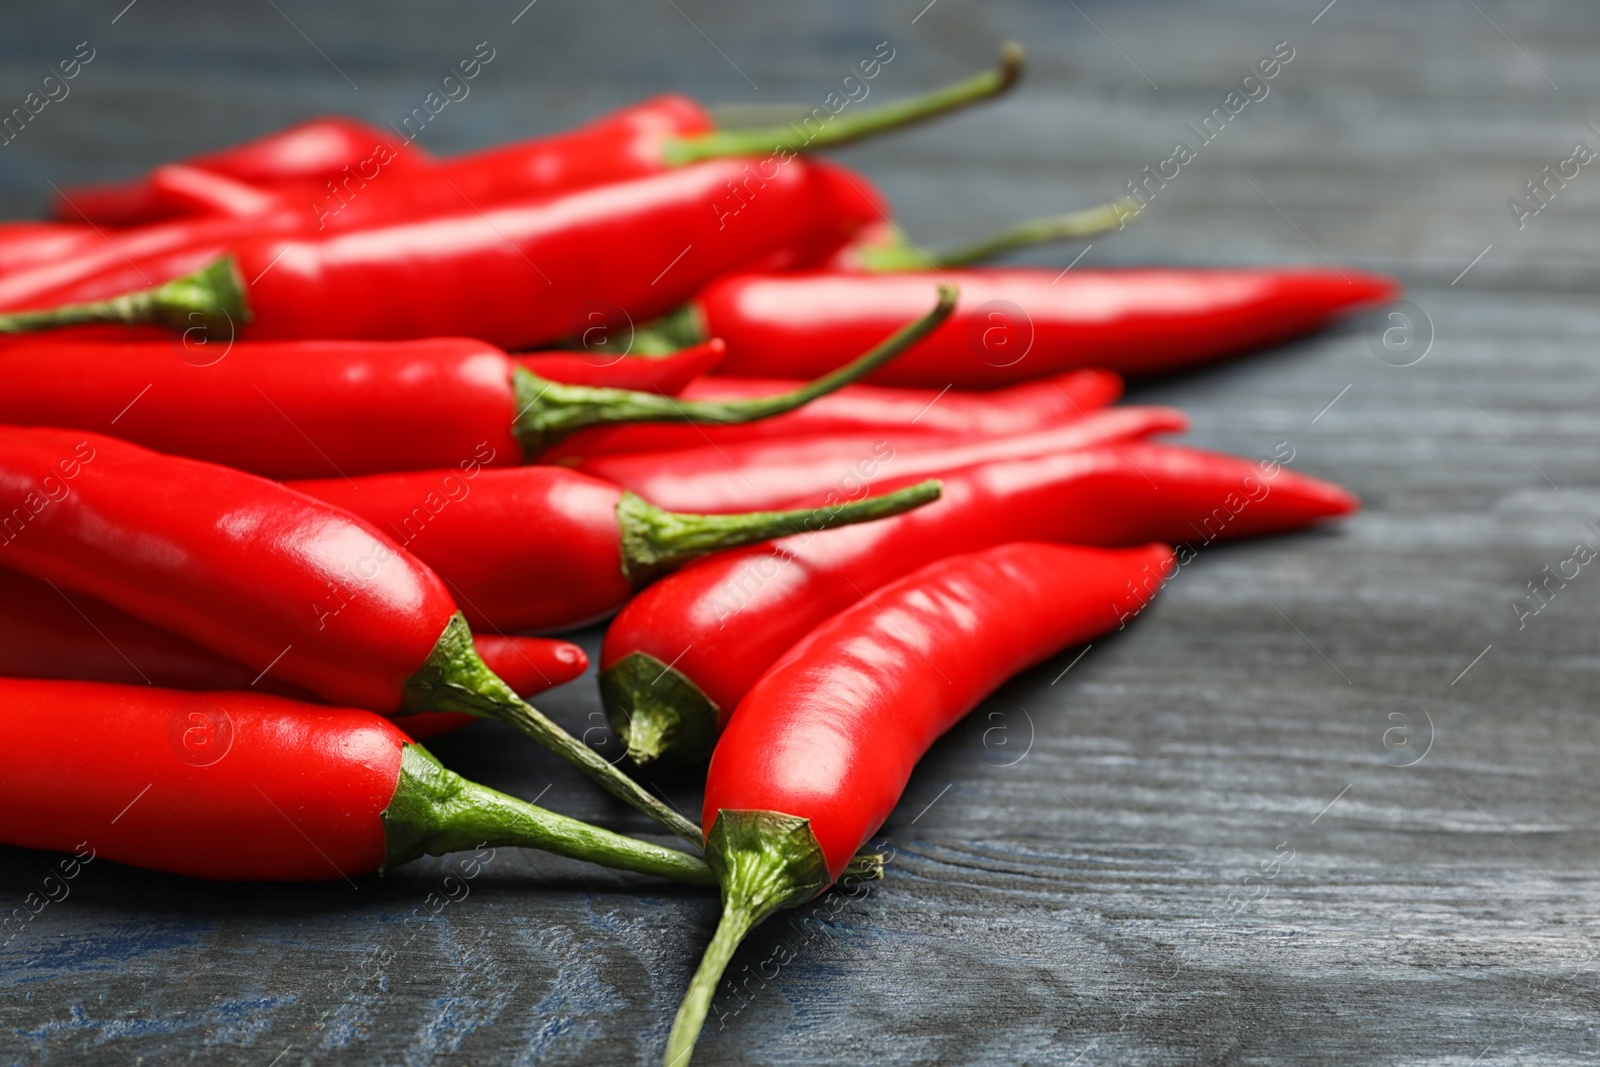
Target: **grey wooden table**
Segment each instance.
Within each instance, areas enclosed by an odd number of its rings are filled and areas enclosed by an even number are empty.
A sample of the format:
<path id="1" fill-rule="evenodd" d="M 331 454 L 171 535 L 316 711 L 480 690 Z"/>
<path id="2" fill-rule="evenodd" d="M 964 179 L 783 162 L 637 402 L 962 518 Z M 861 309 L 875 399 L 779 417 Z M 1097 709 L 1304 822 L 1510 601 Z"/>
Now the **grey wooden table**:
<path id="1" fill-rule="evenodd" d="M 697 1064 L 1577 1063 L 1600 1056 L 1595 766 L 1600 758 L 1600 577 L 1586 565 L 1544 604 L 1526 587 L 1600 539 L 1600 378 L 1594 240 L 1600 178 L 1585 167 L 1520 226 L 1506 202 L 1582 143 L 1600 148 L 1600 12 L 1583 3 L 1358 0 L 1150 5 L 898 0 L 875 4 L 508 0 L 467 4 L 79 0 L 6 9 L 0 103 L 8 110 L 86 39 L 96 58 L 0 155 L 0 207 L 10 218 L 41 212 L 51 185 L 115 176 L 325 111 L 398 121 L 482 40 L 495 60 L 421 138 L 441 154 L 559 127 L 664 88 L 744 106 L 816 102 L 881 40 L 897 51 L 874 89 L 889 97 L 982 64 L 1006 36 L 1030 45 L 1029 80 L 1004 104 L 846 154 L 890 192 L 910 234 L 931 243 L 974 237 L 1015 218 L 1105 199 L 1158 160 L 1281 40 L 1295 51 L 1279 78 L 1159 194 L 1141 225 L 1087 250 L 1083 265 L 1334 262 L 1399 274 L 1414 302 L 1405 321 L 1360 324 L 1135 392 L 1194 413 L 1193 443 L 1263 457 L 1286 441 L 1296 468 L 1351 484 L 1367 507 L 1336 530 L 1204 550 L 1133 629 L 1015 679 L 932 751 L 882 834 L 896 852 L 883 884 L 764 927 L 733 966 L 749 992 L 719 998 Z M 458 902 L 430 911 L 450 867 L 432 861 L 352 885 L 213 887 L 96 863 L 0 950 L 0 1062 L 34 1064 L 651 1064 L 717 909 L 710 896 L 502 849 Z M 583 817 L 639 833 L 649 829 L 517 736 L 485 724 L 437 746 L 468 774 Z M 0 904 L 9 909 L 37 887 L 53 856 L 0 848 Z M 543 701 L 580 731 L 599 706 L 588 678 Z M 796 957 L 774 977 L 756 971 L 782 945 Z M 692 781 L 658 782 L 687 807 L 697 799 Z M 1064 265 L 1079 247 L 1028 257 Z"/>

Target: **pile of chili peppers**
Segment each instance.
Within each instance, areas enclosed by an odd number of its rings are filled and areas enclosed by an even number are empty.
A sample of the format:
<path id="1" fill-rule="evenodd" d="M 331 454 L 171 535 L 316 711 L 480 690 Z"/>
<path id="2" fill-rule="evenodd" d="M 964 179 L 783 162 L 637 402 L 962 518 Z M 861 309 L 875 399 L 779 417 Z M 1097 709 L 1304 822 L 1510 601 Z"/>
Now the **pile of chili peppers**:
<path id="1" fill-rule="evenodd" d="M 1297 529 L 1354 512 L 1355 497 L 1282 463 L 1218 455 L 1155 439 L 1187 428 L 1176 409 L 1118 404 L 1124 377 L 1168 372 L 1270 345 L 1396 295 L 1389 278 L 1311 268 L 1074 270 L 982 266 L 1007 249 L 1121 230 L 1140 206 L 1125 200 L 1026 224 L 942 254 L 907 244 L 868 178 L 807 154 L 995 98 L 1017 80 L 1022 53 L 1008 44 L 996 68 L 919 97 L 764 129 L 720 130 L 694 101 L 659 96 L 566 132 L 442 160 L 351 119 L 322 118 L 118 183 L 59 192 L 57 221 L 0 225 L 0 729 L 11 753 L 0 789 L 7 844 L 72 851 L 202 879 L 331 879 L 378 873 L 422 855 L 509 844 L 721 890 L 724 912 L 673 1026 L 666 1062 L 686 1065 L 722 974 L 752 926 L 848 877 L 882 876 L 871 845 L 927 748 L 1012 674 L 1129 624 L 1201 544 Z M 685 842 L 671 847 L 591 826 L 459 777 L 419 743 L 477 718 L 498 719 L 542 743 Z M 606 619 L 598 693 L 632 764 L 709 765 L 697 823 L 528 702 L 587 671 L 586 653 L 553 634 Z"/>

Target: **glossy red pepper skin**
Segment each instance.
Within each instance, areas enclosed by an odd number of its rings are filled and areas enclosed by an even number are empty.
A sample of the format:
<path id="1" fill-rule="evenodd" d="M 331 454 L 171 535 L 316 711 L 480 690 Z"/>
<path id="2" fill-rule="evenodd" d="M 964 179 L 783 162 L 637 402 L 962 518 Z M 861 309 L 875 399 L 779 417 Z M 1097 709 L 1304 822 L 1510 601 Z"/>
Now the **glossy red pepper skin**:
<path id="1" fill-rule="evenodd" d="M 208 651 L 186 639 L 153 626 L 89 595 L 62 591 L 18 571 L 0 568 L 0 675 L 155 686 L 183 690 L 252 689 L 300 699 L 312 699 L 310 694 Z M 568 642 L 539 638 L 474 635 L 474 644 L 487 666 L 525 698 L 580 676 L 589 664 L 583 649 Z M 421 713 L 402 717 L 399 724 L 416 739 L 471 721 L 471 716 L 452 713 Z"/>
<path id="2" fill-rule="evenodd" d="M 720 811 L 770 811 L 807 819 L 835 879 L 856 851 L 881 826 L 898 801 L 917 762 L 933 742 L 1011 675 L 1064 649 L 1113 629 L 1150 599 L 1160 583 L 1145 585 L 1143 574 L 1170 570 L 1173 554 L 1164 544 L 1114 551 L 1053 544 L 1015 543 L 941 560 L 881 589 L 871 602 L 858 604 L 816 627 L 767 672 L 744 699 L 718 744 L 708 774 L 702 827 L 709 833 Z"/>
<path id="3" fill-rule="evenodd" d="M 601 655 L 602 692 L 618 729 L 664 704 L 670 716 L 700 717 L 706 710 L 724 721 L 764 671 L 815 625 L 917 568 L 950 554 L 981 550 L 1011 540 L 1036 540 L 1113 547 L 1160 541 L 1177 544 L 1191 558 L 1197 546 L 1211 541 L 1286 531 L 1353 512 L 1357 499 L 1335 485 L 1292 472 L 1275 461 L 1259 462 L 1172 446 L 1129 442 L 1064 453 L 988 463 L 942 474 L 942 499 L 914 512 L 868 525 L 792 537 L 715 556 L 666 577 L 631 600 L 608 628 Z M 703 757 L 718 725 L 689 721 L 661 749 L 684 761 Z M 669 706 L 685 692 L 663 681 L 683 681 L 711 705 Z M 635 685 L 628 659 L 640 655 L 659 665 L 643 671 L 646 687 Z"/>
<path id="4" fill-rule="evenodd" d="M 95 233 L 92 241 L 80 239 L 72 249 L 6 273 L 0 280 L 0 308 L 15 309 L 48 306 L 80 299 L 97 299 L 157 283 L 172 262 L 186 263 L 228 246 L 230 242 L 271 234 L 291 236 L 305 228 L 300 212 L 282 209 L 242 218 L 213 215 L 169 220 L 115 233 Z"/>
<path id="5" fill-rule="evenodd" d="M 458 610 L 438 577 L 381 533 L 347 513 L 273 482 L 220 466 L 156 453 L 113 439 L 71 430 L 0 427 L 0 563 L 72 591 L 85 592 L 232 660 L 308 690 L 324 700 L 388 713 L 402 710 L 405 685 L 428 661 Z"/>
<path id="6" fill-rule="evenodd" d="M 561 338 L 581 323 L 583 310 L 600 303 L 618 306 L 638 321 L 666 311 L 713 278 L 776 249 L 792 246 L 820 232 L 840 244 L 865 220 L 845 213 L 813 165 L 797 158 L 743 202 L 731 191 L 744 177 L 740 161 L 713 161 L 642 179 L 602 186 L 549 200 L 338 234 L 311 241 L 250 240 L 234 246 L 254 317 L 246 332 L 259 338 L 396 338 L 467 334 L 511 349 Z M 913 314 L 863 346 L 871 347 Z"/>
<path id="7" fill-rule="evenodd" d="M 363 518 L 425 562 L 446 580 L 470 624 L 505 630 L 553 630 L 577 626 L 609 614 L 633 595 L 633 588 L 624 571 L 617 508 L 624 492 L 617 486 L 563 468 L 539 466 L 507 470 L 484 470 L 468 482 L 441 471 L 378 475 L 352 480 L 338 478 L 294 483 L 294 489 Z"/>
<path id="8" fill-rule="evenodd" d="M 376 715 L 343 708 L 318 708 L 269 695 L 237 692 L 197 694 L 134 686 L 0 679 L 0 713 L 8 745 L 28 758 L 11 760 L 0 786 L 8 812 L 5 841 L 25 847 L 72 851 L 82 843 L 95 857 L 212 879 L 322 880 L 377 871 L 385 859 L 386 841 L 381 815 L 395 793 L 406 736 Z M 221 745 L 226 736 L 225 756 L 214 761 L 204 744 Z"/>
<path id="9" fill-rule="evenodd" d="M 277 479 L 457 467 L 470 475 L 480 466 L 516 465 L 527 459 L 511 428 L 518 408 L 512 370 L 520 365 L 551 381 L 673 394 L 721 358 L 722 343 L 713 341 L 664 357 L 608 357 L 557 352 L 511 356 L 483 342 L 458 337 L 395 342 L 203 342 L 180 339 L 96 342 L 25 336 L 0 346 L 0 423 L 113 430 L 119 437 L 159 451 L 215 462 Z"/>
<path id="10" fill-rule="evenodd" d="M 357 228 L 396 220 L 459 211 L 465 206 L 489 208 L 516 201 L 527 201 L 663 173 L 670 168 L 663 152 L 668 139 L 691 136 L 712 130 L 712 120 L 697 103 L 683 96 L 663 95 L 619 110 L 570 131 L 506 144 L 441 160 L 425 168 L 409 168 L 403 174 L 335 175 L 333 183 L 315 182 L 285 192 L 284 199 L 305 207 L 315 230 Z"/>
<path id="11" fill-rule="evenodd" d="M 1175 408 L 1129 406 L 1105 409 L 1042 431 L 976 440 L 950 435 L 888 431 L 796 441 L 755 441 L 674 451 L 595 456 L 581 460 L 577 469 L 620 485 L 659 506 L 676 510 L 717 512 L 788 506 L 820 499 L 828 495 L 849 496 L 866 487 L 892 479 L 924 477 L 986 461 L 1086 448 L 1108 441 L 1133 440 L 1154 434 L 1182 432 L 1188 428 L 1188 418 Z"/>
<path id="12" fill-rule="evenodd" d="M 0 348 L 0 423 L 102 429 L 157 451 L 201 459 L 275 478 L 357 475 L 381 470 L 515 465 L 525 457 L 511 430 L 517 406 L 512 384 L 513 359 L 493 346 L 460 337 L 396 343 L 326 342 L 184 344 L 182 340 L 127 343 L 57 343 L 35 336 Z"/>
<path id="13" fill-rule="evenodd" d="M 712 371 L 725 356 L 726 346 L 720 339 L 712 339 L 671 354 L 658 356 L 617 356 L 601 352 L 587 353 L 560 351 L 512 355 L 515 362 L 543 378 L 564 383 L 680 395 L 697 378 Z"/>
<path id="14" fill-rule="evenodd" d="M 302 218 L 307 232 L 356 228 L 382 222 L 527 200 L 660 173 L 668 168 L 664 153 L 667 140 L 711 131 L 712 121 L 696 103 L 684 97 L 665 95 L 630 106 L 568 132 L 506 144 L 437 161 L 428 160 L 406 142 L 378 130 L 345 146 L 345 150 L 298 174 L 291 168 L 272 178 L 237 174 L 241 168 L 217 168 L 200 159 L 179 167 L 158 167 L 131 191 L 143 213 L 119 210 L 120 225 L 154 222 L 180 215 L 218 214 L 247 215 L 284 207 Z M 184 168 L 252 186 L 272 202 L 253 208 L 229 205 L 225 197 L 188 196 L 173 172 Z"/>
<path id="15" fill-rule="evenodd" d="M 667 169 L 662 150 L 667 138 L 710 132 L 715 124 L 699 103 L 681 95 L 663 94 L 620 109 L 567 132 L 494 147 L 445 159 L 436 165 L 436 173 L 446 176 L 475 203 L 495 203 L 508 199 L 550 194 L 653 175 Z"/>
<path id="16" fill-rule="evenodd" d="M 256 339 L 394 339 L 470 335 L 513 350 L 556 340 L 586 327 L 588 311 L 619 308 L 637 323 L 668 311 L 719 275 L 752 263 L 823 254 L 846 242 L 859 227 L 877 216 L 877 208 L 827 176 L 827 167 L 796 157 L 765 182 L 750 178 L 739 160 L 709 161 L 657 175 L 530 201 L 336 232 L 200 239 L 166 253 L 122 263 L 81 281 L 17 298 L 0 285 L 0 308 L 44 308 L 97 300 L 147 288 L 199 269 L 225 255 L 233 257 L 251 314 L 240 335 Z M 235 226 L 250 220 L 219 220 L 216 227 Z"/>
<path id="17" fill-rule="evenodd" d="M 90 226 L 61 223 L 16 222 L 0 225 L 0 273 L 10 273 L 78 255 L 104 245 L 105 239 Z"/>
<path id="18" fill-rule="evenodd" d="M 369 521 L 430 566 L 448 585 L 471 625 L 497 630 L 561 631 L 614 613 L 640 586 L 691 560 L 727 546 L 750 544 L 803 529 L 817 529 L 899 513 L 938 495 L 926 485 L 907 490 L 917 498 L 894 504 L 881 496 L 794 517 L 800 521 L 774 523 L 772 515 L 720 516 L 673 515 L 653 508 L 614 485 L 565 468 L 540 466 L 486 471 L 469 480 L 450 472 L 425 472 L 291 483 L 294 488 Z"/>
<path id="19" fill-rule="evenodd" d="M 1144 269 L 1057 272 L 1049 269 L 1008 268 L 881 274 L 825 271 L 775 275 L 736 274 L 714 281 L 694 300 L 708 335 L 722 337 L 730 346 L 721 374 L 809 378 L 839 365 L 867 339 L 911 314 L 932 276 L 959 286 L 962 300 L 953 318 L 914 352 L 872 376 L 880 384 L 987 389 L 1082 367 L 1104 367 L 1128 375 L 1171 371 L 1276 342 L 1321 327 L 1337 315 L 1394 298 L 1399 286 L 1388 278 L 1349 270 L 1287 269 L 1186 270 Z"/>
<path id="20" fill-rule="evenodd" d="M 125 685 L 149 684 L 171 689 L 198 690 L 249 689 L 260 672 L 222 658 L 184 638 L 152 626 L 96 598 L 80 593 L 67 593 L 19 571 L 0 569 L 0 676 L 103 682 Z M 308 695 L 269 676 L 254 686 L 257 691 L 300 698 Z"/>
<path id="21" fill-rule="evenodd" d="M 345 118 L 327 117 L 301 123 L 248 142 L 185 160 L 183 166 L 268 189 L 279 187 L 294 188 L 345 177 L 346 168 L 359 168 L 381 150 L 387 158 L 382 166 L 391 171 L 412 170 L 429 163 L 425 151 L 387 131 Z M 197 212 L 198 204 L 169 196 L 158 169 L 141 179 L 90 186 L 68 187 L 57 196 L 54 208 L 57 217 L 70 221 L 85 220 L 107 226 L 133 226 Z"/>
<path id="22" fill-rule="evenodd" d="M 183 164 L 169 164 L 158 167 L 150 173 L 149 180 L 152 190 L 176 215 L 207 214 L 229 217 L 250 217 L 272 210 L 278 203 L 273 194 L 259 187 L 210 171 Z"/>
<path id="23" fill-rule="evenodd" d="M 549 458 L 682 449 L 741 441 L 803 438 L 877 432 L 985 437 L 1022 433 L 1073 420 L 1113 403 L 1122 393 L 1121 378 L 1109 371 L 1081 370 L 993 392 L 982 393 L 860 385 L 847 386 L 783 416 L 733 426 L 623 426 L 590 428 L 561 441 Z M 803 383 L 782 379 L 748 379 L 717 376 L 689 383 L 680 394 L 689 399 L 723 399 L 770 395 L 794 389 Z"/>

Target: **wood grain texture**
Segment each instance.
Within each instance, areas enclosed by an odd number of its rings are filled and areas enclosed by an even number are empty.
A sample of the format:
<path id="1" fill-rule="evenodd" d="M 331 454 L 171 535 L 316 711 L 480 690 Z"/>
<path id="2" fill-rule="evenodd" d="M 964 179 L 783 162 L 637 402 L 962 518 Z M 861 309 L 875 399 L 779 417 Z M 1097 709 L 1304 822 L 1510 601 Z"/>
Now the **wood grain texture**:
<path id="1" fill-rule="evenodd" d="M 560 127 L 663 89 L 743 106 L 815 102 L 881 39 L 898 50 L 873 90 L 891 97 L 985 63 L 1003 37 L 1030 46 L 1030 78 L 1006 103 L 842 154 L 888 190 L 910 235 L 930 243 L 964 241 L 1019 217 L 1101 201 L 1158 159 L 1280 40 L 1296 57 L 1125 234 L 1093 244 L 1082 265 L 1333 262 L 1399 273 L 1432 324 L 1432 350 L 1409 368 L 1378 361 L 1363 323 L 1133 392 L 1194 413 L 1193 444 L 1262 456 L 1288 441 L 1294 468 L 1351 484 L 1367 509 L 1338 529 L 1204 550 L 1133 629 L 1016 678 L 932 751 L 883 835 L 896 851 L 886 880 L 858 898 L 832 897 L 761 928 L 733 966 L 744 993 L 719 995 L 696 1064 L 1570 1064 L 1600 1056 L 1600 891 L 1596 891 L 1600 572 L 1586 568 L 1521 629 L 1511 603 L 1582 540 L 1600 547 L 1600 383 L 1594 218 L 1600 175 L 1587 168 L 1519 231 L 1505 201 L 1594 131 L 1600 17 L 1585 3 L 1423 2 L 1241 3 L 805 2 L 755 7 L 724 0 L 358 4 L 140 2 L 79 2 L 8 10 L 0 47 L 0 102 L 9 107 L 83 38 L 98 52 L 71 92 L 0 152 L 0 210 L 37 214 L 54 184 L 117 176 L 322 112 L 397 121 L 482 39 L 498 51 L 469 98 L 441 112 L 422 140 L 442 153 Z M 430 913 L 449 868 L 433 860 L 351 886 L 208 886 L 96 863 L 0 950 L 0 1062 L 24 1064 L 653 1064 L 715 913 L 710 896 L 503 849 L 461 900 Z M 436 746 L 469 775 L 573 814 L 641 834 L 649 828 L 530 744 L 485 724 Z M 54 857 L 0 848 L 0 907 L 20 906 Z M 599 723 L 591 678 L 542 702 L 575 730 Z M 1392 767 L 1373 745 L 1403 712 L 1421 761 Z M 693 783 L 661 783 L 690 811 Z M 1077 248 L 1024 257 L 1065 265 Z"/>

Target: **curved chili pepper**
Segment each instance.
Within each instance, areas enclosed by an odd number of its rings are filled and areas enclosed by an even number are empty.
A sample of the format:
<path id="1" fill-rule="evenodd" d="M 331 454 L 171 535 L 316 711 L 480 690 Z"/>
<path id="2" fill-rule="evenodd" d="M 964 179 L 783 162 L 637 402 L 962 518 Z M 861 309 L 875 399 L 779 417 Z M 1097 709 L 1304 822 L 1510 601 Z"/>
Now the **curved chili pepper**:
<path id="1" fill-rule="evenodd" d="M 743 937 L 770 914 L 816 896 L 842 874 L 855 849 L 881 826 L 898 801 L 917 762 L 932 743 L 1013 673 L 1114 628 L 1123 615 L 1146 604 L 1161 583 L 1141 580 L 1150 569 L 1162 575 L 1173 565 L 1172 551 L 1163 545 L 1116 551 L 1046 544 L 1014 543 L 933 563 L 819 625 L 768 671 L 746 697 L 711 759 L 704 805 L 706 857 L 722 884 L 723 914 L 673 1024 L 665 1064 L 686 1067 L 717 984 Z"/>
<path id="2" fill-rule="evenodd" d="M 17 571 L 0 568 L 0 675 L 147 685 L 189 690 L 254 689 L 298 699 L 312 699 L 310 694 L 251 668 L 226 660 L 182 637 L 154 627 L 92 596 L 62 591 Z M 524 698 L 577 678 L 588 668 L 588 657 L 581 647 L 561 640 L 474 634 L 473 645 L 486 665 Z M 453 713 L 422 712 L 399 719 L 399 725 L 417 741 L 472 722 L 475 717 Z"/>
<path id="3" fill-rule="evenodd" d="M 803 510 L 726 515 L 685 514 L 663 510 L 614 485 L 563 467 L 530 467 L 513 470 L 485 470 L 466 483 L 453 470 L 292 483 L 295 489 L 346 510 L 385 532 L 430 567 L 448 584 L 470 625 L 503 630 L 562 630 L 610 615 L 642 586 L 702 555 L 804 531 L 813 531 L 896 515 L 938 498 L 938 482 L 919 483 L 891 494 Z"/>
<path id="4" fill-rule="evenodd" d="M 203 322 L 227 337 L 235 330 L 257 339 L 324 338 L 390 339 L 467 335 L 512 349 L 553 341 L 582 326 L 587 309 L 615 306 L 638 321 L 668 311 L 717 276 L 788 248 L 835 248 L 878 214 L 878 208 L 842 196 L 823 168 L 796 157 L 767 178 L 747 174 L 738 160 L 708 161 L 653 176 L 539 200 L 320 235 L 275 235 L 196 242 L 166 256 L 135 260 L 42 300 L 41 309 L 0 315 L 0 333 L 99 322 L 188 328 Z"/>
<path id="5" fill-rule="evenodd" d="M 1113 372 L 1082 369 L 988 393 L 851 385 L 785 415 L 740 426 L 712 427 L 600 427 L 584 430 L 563 441 L 546 456 L 551 461 L 616 453 L 677 450 L 730 442 L 881 433 L 993 437 L 1044 429 L 1112 404 L 1121 394 L 1122 380 Z M 717 376 L 689 383 L 679 395 L 692 400 L 723 400 L 775 395 L 804 384 L 783 379 L 746 379 Z"/>
<path id="6" fill-rule="evenodd" d="M 263 188 L 290 186 L 335 180 L 382 154 L 382 166 L 391 171 L 413 169 L 429 162 L 426 152 L 409 142 L 395 140 L 392 133 L 346 118 L 330 117 L 311 120 L 220 151 L 184 160 L 183 167 Z M 166 168 L 158 168 L 142 179 L 89 186 L 68 187 L 57 194 L 53 209 L 58 218 L 71 221 L 81 219 L 101 225 L 131 226 L 192 213 L 199 205 L 172 195 L 161 179 Z"/>
<path id="7" fill-rule="evenodd" d="M 520 698 L 484 665 L 472 646 L 470 630 L 439 577 L 394 542 L 352 515 L 274 482 L 215 465 L 154 453 L 121 441 L 73 430 L 0 427 L 0 563 L 73 591 L 87 593 L 230 659 L 307 690 L 324 700 L 394 714 L 416 711 L 458 711 L 507 722 L 547 746 L 621 799 L 687 837 L 697 836 L 691 824 Z"/>
<path id="8" fill-rule="evenodd" d="M 1322 327 L 1338 315 L 1393 299 L 1399 288 L 1391 278 L 1357 272 L 1310 269 L 1177 270 L 1173 269 L 1075 270 L 1064 274 L 1048 269 L 994 268 L 877 274 L 839 271 L 731 275 L 714 282 L 666 326 L 681 344 L 714 334 L 729 344 L 720 374 L 807 378 L 836 365 L 865 338 L 881 334 L 885 324 L 902 319 L 932 276 L 961 289 L 962 301 L 953 318 L 911 357 L 874 375 L 873 382 L 906 386 L 980 388 L 1005 385 L 1081 367 L 1105 367 L 1124 374 L 1148 374 L 1194 365 L 1275 342 Z"/>
<path id="9" fill-rule="evenodd" d="M 932 475 L 987 461 L 1075 450 L 1107 443 L 1187 430 L 1188 417 L 1174 408 L 1129 406 L 1098 410 L 1048 429 L 974 441 L 949 435 L 881 431 L 844 436 L 743 442 L 674 451 L 591 456 L 580 460 L 577 469 L 622 486 L 661 507 L 709 512 L 764 508 L 857 493 L 879 481 Z"/>
<path id="10" fill-rule="evenodd" d="M 311 202 L 319 228 L 365 226 L 388 220 L 458 210 L 464 200 L 481 208 L 650 176 L 702 161 L 745 156 L 744 178 L 768 179 L 797 154 L 840 145 L 923 121 L 989 99 L 1011 88 L 1021 71 L 1021 47 L 1010 43 L 1003 48 L 998 68 L 928 93 L 876 107 L 818 111 L 783 126 L 719 130 L 701 106 L 680 96 L 664 96 L 624 110 L 563 134 L 509 144 L 444 160 L 427 169 L 409 171 L 398 179 L 344 181 L 328 194 L 319 188 Z"/>
<path id="11" fill-rule="evenodd" d="M 229 880 L 323 880 L 383 872 L 424 855 L 503 846 L 525 847 L 695 884 L 715 884 L 699 858 L 600 829 L 488 789 L 450 772 L 392 724 L 367 711 L 309 705 L 269 695 L 234 692 L 199 693 L 99 683 L 0 679 L 0 735 L 7 739 L 7 772 L 0 780 L 0 802 L 11 813 L 0 833 L 7 844 L 62 851 L 196 877 Z"/>
<path id="12" fill-rule="evenodd" d="M 457 467 L 469 476 L 485 465 L 510 465 L 538 458 L 548 447 L 581 427 L 633 421 L 733 423 L 781 414 L 849 382 L 902 353 L 939 324 L 955 304 L 954 292 L 941 290 L 935 308 L 880 342 L 847 369 L 783 395 L 719 402 L 685 401 L 654 393 L 561 384 L 540 378 L 519 360 L 481 342 L 456 337 L 409 342 L 169 343 L 51 345 L 37 341 L 0 348 L 0 423 L 111 429 L 121 437 L 170 454 L 199 458 L 270 477 L 288 478 Z"/>
<path id="13" fill-rule="evenodd" d="M 691 382 L 714 369 L 725 355 L 726 346 L 719 338 L 667 354 L 638 356 L 557 351 L 512 355 L 516 363 L 541 378 L 565 384 L 649 392 L 678 396 L 683 394 Z M 767 391 L 764 395 L 789 390 L 780 388 Z M 710 399 L 704 396 L 689 399 Z"/>
<path id="14" fill-rule="evenodd" d="M 1183 563 L 1208 542 L 1285 531 L 1352 512 L 1359 502 L 1335 485 L 1294 473 L 1275 461 L 1261 463 L 1173 446 L 1130 442 L 1067 453 L 988 463 L 941 474 L 942 498 L 913 513 L 851 530 L 796 536 L 715 557 L 662 580 L 630 601 L 606 630 L 599 687 L 612 721 L 634 760 L 694 761 L 708 756 L 720 727 L 760 675 L 811 628 L 893 580 L 944 556 L 1020 539 L 1114 547 L 1156 541 L 1178 544 Z"/>

